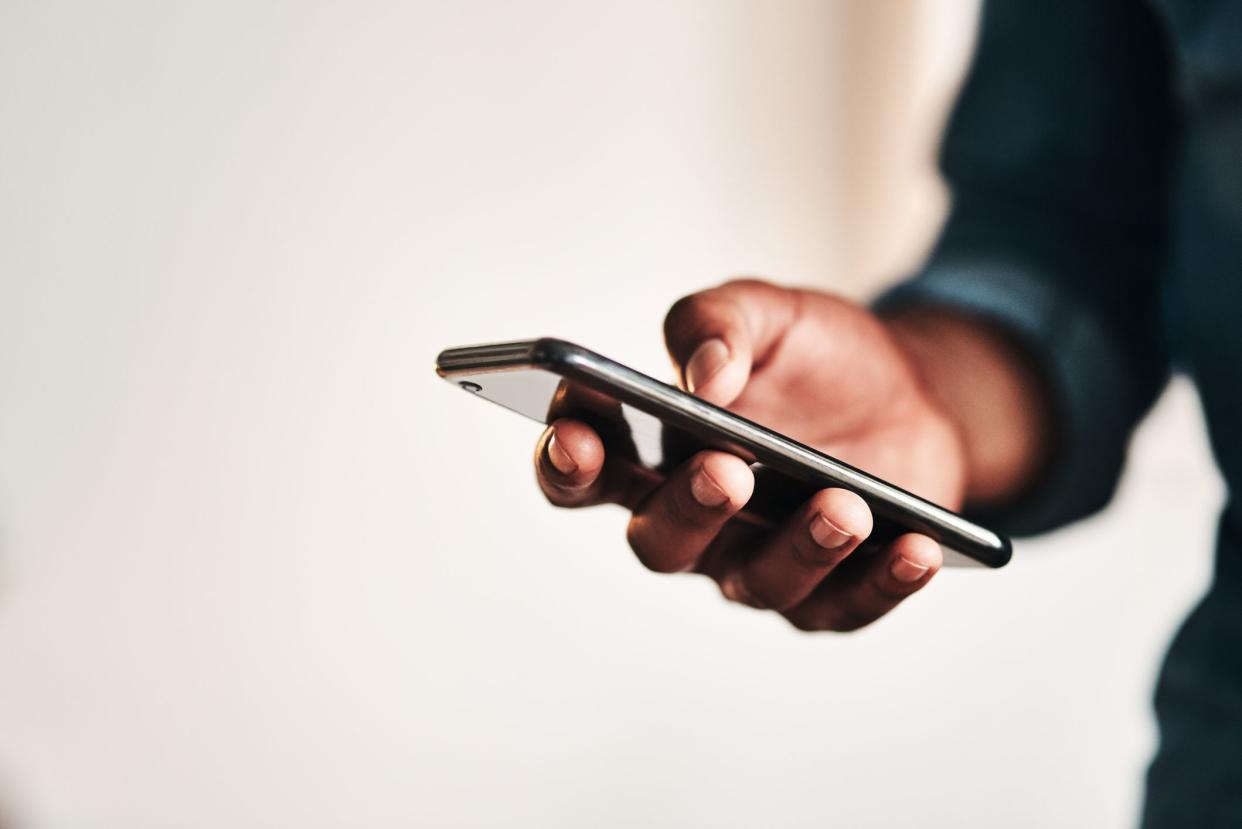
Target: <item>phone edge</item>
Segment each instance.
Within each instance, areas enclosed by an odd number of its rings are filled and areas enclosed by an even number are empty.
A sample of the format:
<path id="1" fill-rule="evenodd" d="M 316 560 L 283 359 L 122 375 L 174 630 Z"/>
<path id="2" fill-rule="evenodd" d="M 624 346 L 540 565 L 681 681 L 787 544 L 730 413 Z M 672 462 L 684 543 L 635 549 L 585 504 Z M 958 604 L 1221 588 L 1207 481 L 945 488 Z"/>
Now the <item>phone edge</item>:
<path id="1" fill-rule="evenodd" d="M 611 384 L 607 391 L 623 390 L 631 399 L 623 400 L 645 412 L 653 390 L 660 396 L 655 405 L 663 404 L 667 411 L 694 424 L 703 419 L 768 464 L 781 468 L 783 462 L 802 463 L 842 486 L 858 491 L 861 496 L 878 502 L 884 509 L 875 511 L 892 520 L 912 513 L 954 551 L 992 569 L 1003 567 L 1012 559 L 1012 542 L 1008 537 L 972 522 L 956 513 L 770 429 L 689 394 L 574 343 L 547 337 L 444 349 L 437 357 L 436 372 L 442 377 L 469 370 L 477 372 L 527 366 L 539 367 L 591 385 L 593 381 Z M 787 474 L 795 474 L 789 469 L 781 469 Z M 646 412 L 659 418 L 659 412 Z"/>

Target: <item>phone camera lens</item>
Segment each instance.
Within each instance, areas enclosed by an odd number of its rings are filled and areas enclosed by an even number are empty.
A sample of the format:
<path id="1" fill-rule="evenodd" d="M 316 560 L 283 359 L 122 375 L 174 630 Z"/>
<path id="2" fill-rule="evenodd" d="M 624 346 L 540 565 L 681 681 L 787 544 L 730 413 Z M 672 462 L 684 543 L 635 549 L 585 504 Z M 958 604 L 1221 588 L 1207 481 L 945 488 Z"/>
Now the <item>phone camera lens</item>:
<path id="1" fill-rule="evenodd" d="M 477 394 L 482 391 L 481 385 L 470 381 L 459 381 L 459 386 L 466 391 Z"/>

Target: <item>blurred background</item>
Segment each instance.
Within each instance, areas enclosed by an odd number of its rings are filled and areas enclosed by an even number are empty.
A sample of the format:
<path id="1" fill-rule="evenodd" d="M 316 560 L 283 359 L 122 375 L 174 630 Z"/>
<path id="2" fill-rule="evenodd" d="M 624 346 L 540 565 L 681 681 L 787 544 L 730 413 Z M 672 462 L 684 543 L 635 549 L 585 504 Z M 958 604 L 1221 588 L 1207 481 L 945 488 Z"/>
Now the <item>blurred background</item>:
<path id="1" fill-rule="evenodd" d="M 947 202 L 931 165 L 937 133 L 970 51 L 977 4 L 950 0 L 699 2 L 107 3 L 8 0 L 0 9 L 0 632 L 0 800 L 13 827 L 578 826 L 1121 827 L 1133 822 L 1154 730 L 1147 699 L 1163 645 L 1207 579 L 1213 518 L 1220 498 L 1192 390 L 1176 382 L 1140 433 L 1118 500 L 1107 514 L 1019 547 L 1005 571 L 949 571 L 890 618 L 850 636 L 799 634 L 778 618 L 726 604 L 706 579 L 650 575 L 628 553 L 620 509 L 558 513 L 536 493 L 528 461 L 539 427 L 462 395 L 434 377 L 431 361 L 443 346 L 547 334 L 573 339 L 657 376 L 669 376 L 659 331 L 664 310 L 678 296 L 743 273 L 865 297 L 918 264 Z"/>

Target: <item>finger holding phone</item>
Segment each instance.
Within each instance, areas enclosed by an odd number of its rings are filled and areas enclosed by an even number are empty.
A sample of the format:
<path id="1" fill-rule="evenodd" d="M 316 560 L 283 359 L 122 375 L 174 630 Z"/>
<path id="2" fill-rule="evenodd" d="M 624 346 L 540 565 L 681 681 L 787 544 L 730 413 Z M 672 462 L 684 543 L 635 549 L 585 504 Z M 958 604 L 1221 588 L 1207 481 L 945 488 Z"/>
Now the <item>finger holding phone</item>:
<path id="1" fill-rule="evenodd" d="M 952 510 L 966 502 L 990 504 L 1013 498 L 1036 476 L 1050 441 L 1047 408 L 1040 383 L 1021 350 L 982 320 L 934 308 L 911 309 L 887 320 L 833 295 L 748 280 L 729 283 L 678 301 L 665 319 L 665 338 L 683 388 L 697 396 Z M 874 518 L 864 498 L 843 487 L 822 488 L 776 526 L 760 528 L 738 516 L 751 497 L 755 479 L 746 460 L 711 448 L 700 452 L 656 483 L 625 463 L 611 463 L 603 438 L 585 422 L 564 417 L 550 424 L 536 446 L 538 484 L 551 503 L 568 508 L 618 502 L 633 510 L 626 537 L 640 560 L 656 572 L 698 571 L 714 579 L 728 599 L 779 612 L 800 629 L 847 631 L 874 621 L 930 582 L 943 562 L 941 547 L 926 535 L 908 531 L 874 553 L 854 555 L 873 532 Z"/>

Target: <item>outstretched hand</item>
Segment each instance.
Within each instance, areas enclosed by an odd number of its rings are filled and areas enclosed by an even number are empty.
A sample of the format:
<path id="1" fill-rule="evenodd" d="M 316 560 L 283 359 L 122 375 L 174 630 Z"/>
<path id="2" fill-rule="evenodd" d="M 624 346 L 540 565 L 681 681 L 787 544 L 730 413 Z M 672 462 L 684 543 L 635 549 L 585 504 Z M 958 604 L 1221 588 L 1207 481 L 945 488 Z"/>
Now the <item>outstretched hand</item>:
<path id="1" fill-rule="evenodd" d="M 665 322 L 666 343 L 685 390 L 949 508 L 959 508 L 966 493 L 970 461 L 960 423 L 942 398 L 930 392 L 919 359 L 923 342 L 848 301 L 824 293 L 784 288 L 757 281 L 737 281 L 687 297 L 671 307 Z M 642 564 L 658 572 L 698 571 L 716 580 L 726 598 L 780 613 L 799 629 L 847 631 L 869 624 L 927 584 L 942 565 L 941 549 L 930 537 L 911 533 L 899 537 L 875 554 L 852 556 L 872 530 L 872 513 L 860 496 L 839 487 L 820 490 L 778 526 L 762 529 L 735 518 L 751 496 L 755 479 L 746 461 L 714 449 L 697 453 L 658 484 L 635 479 L 631 465 L 610 462 L 599 435 L 581 420 L 559 419 L 547 427 L 536 448 L 536 473 L 541 489 L 553 504 L 572 508 L 613 501 L 633 510 L 626 537 Z"/>

